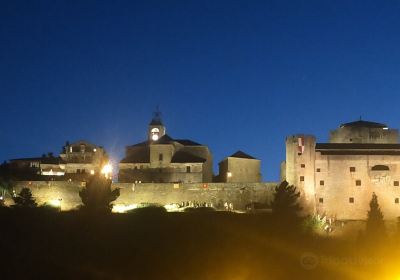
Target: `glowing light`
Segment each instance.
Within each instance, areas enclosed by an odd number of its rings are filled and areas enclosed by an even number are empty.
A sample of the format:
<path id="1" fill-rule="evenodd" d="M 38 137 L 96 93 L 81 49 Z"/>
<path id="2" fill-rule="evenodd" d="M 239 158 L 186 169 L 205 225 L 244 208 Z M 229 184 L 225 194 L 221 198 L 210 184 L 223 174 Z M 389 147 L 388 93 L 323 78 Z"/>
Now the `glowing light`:
<path id="1" fill-rule="evenodd" d="M 106 178 L 110 177 L 108 176 L 111 175 L 112 171 L 112 165 L 108 163 L 109 164 L 104 165 L 101 171 L 101 173 L 105 175 Z"/>
<path id="2" fill-rule="evenodd" d="M 61 208 L 61 200 L 63 199 L 55 199 L 48 201 L 48 204 L 53 207 L 60 208 Z"/>
<path id="3" fill-rule="evenodd" d="M 174 203 L 170 204 L 164 205 L 164 208 L 169 212 L 174 212 L 179 211 L 179 209 L 178 204 Z"/>
<path id="4" fill-rule="evenodd" d="M 231 172 L 227 172 L 227 177 L 230 178 L 232 177 L 232 173 Z"/>
<path id="5" fill-rule="evenodd" d="M 123 204 L 115 204 L 117 205 L 113 205 L 112 212 L 117 213 L 124 213 L 130 210 L 135 209 L 139 206 L 136 204 L 125 205 Z"/>
<path id="6" fill-rule="evenodd" d="M 157 141 L 159 138 L 158 134 L 153 134 L 152 136 L 152 140 L 155 141 Z"/>
<path id="7" fill-rule="evenodd" d="M 95 148 L 94 147 L 93 152 L 96 152 L 98 150 Z"/>
<path id="8" fill-rule="evenodd" d="M 95 173 L 94 169 L 93 171 L 92 169 L 90 172 L 91 175 L 94 175 Z"/>
<path id="9" fill-rule="evenodd" d="M 58 171 L 54 172 L 51 168 L 50 171 L 42 171 L 42 175 L 49 176 L 64 176 L 65 174 L 66 173 L 62 171 Z"/>
<path id="10" fill-rule="evenodd" d="M 386 130 L 390 129 L 387 127 L 382 128 L 385 130 Z"/>

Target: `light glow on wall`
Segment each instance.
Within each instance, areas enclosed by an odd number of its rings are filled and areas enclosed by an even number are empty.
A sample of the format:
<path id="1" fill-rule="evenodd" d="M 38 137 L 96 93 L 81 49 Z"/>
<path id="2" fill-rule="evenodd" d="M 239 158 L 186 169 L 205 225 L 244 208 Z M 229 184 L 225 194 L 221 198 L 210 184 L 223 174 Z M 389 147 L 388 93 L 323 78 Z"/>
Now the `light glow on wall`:
<path id="1" fill-rule="evenodd" d="M 123 204 L 115 204 L 117 205 L 113 205 L 112 212 L 117 213 L 125 213 L 130 210 L 136 209 L 139 206 L 136 204 L 125 205 Z"/>
<path id="2" fill-rule="evenodd" d="M 112 176 L 112 171 L 113 169 L 111 164 L 109 163 L 105 165 L 104 165 L 101 171 L 101 173 L 105 175 L 106 178 L 108 178 Z"/>
<path id="3" fill-rule="evenodd" d="M 48 205 L 53 206 L 51 207 L 61 208 L 61 203 L 62 199 L 55 199 L 48 201 Z"/>
<path id="4" fill-rule="evenodd" d="M 63 171 L 58 171 L 54 172 L 51 168 L 49 171 L 43 171 L 42 170 L 41 175 L 50 176 L 64 176 L 65 172 Z"/>

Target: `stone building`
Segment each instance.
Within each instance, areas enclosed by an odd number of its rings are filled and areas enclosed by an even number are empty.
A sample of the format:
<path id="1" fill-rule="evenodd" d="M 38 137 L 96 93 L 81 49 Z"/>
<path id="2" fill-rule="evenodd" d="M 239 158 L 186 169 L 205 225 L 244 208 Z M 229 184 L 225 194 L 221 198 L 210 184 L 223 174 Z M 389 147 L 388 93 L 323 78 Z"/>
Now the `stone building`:
<path id="1" fill-rule="evenodd" d="M 260 162 L 261 161 L 241 151 L 236 152 L 223 160 L 219 163 L 219 174 L 217 180 L 220 182 L 234 183 L 243 182 L 261 182 Z"/>
<path id="2" fill-rule="evenodd" d="M 282 178 L 299 188 L 306 210 L 311 213 L 316 213 L 343 220 L 359 220 L 366 219 L 369 203 L 374 192 L 378 196 L 378 200 L 381 206 L 385 219 L 394 219 L 400 216 L 400 147 L 397 130 L 388 128 L 385 124 L 364 121 L 359 121 L 343 124 L 337 129 L 330 133 L 329 143 L 316 143 L 315 136 L 302 134 L 286 137 L 286 160 L 282 166 Z"/>
<path id="3" fill-rule="evenodd" d="M 161 120 L 159 114 L 156 114 L 149 124 L 148 133 L 148 138 L 146 141 L 126 147 L 126 154 L 119 164 L 119 173 L 118 178 L 120 182 L 150 183 L 155 182 L 161 183 L 176 182 L 189 183 L 212 182 L 212 155 L 207 146 L 202 145 L 190 140 L 184 139 L 174 139 L 166 134 L 166 129 Z"/>
<path id="4" fill-rule="evenodd" d="M 15 180 L 75 180 L 80 181 L 88 179 L 92 175 L 101 172 L 102 167 L 108 162 L 108 156 L 103 148 L 85 141 L 80 141 L 70 144 L 67 142 L 59 156 L 55 156 L 51 153 L 44 155 L 41 157 L 12 159 L 7 163 L 9 172 Z"/>
<path id="5" fill-rule="evenodd" d="M 64 161 L 65 179 L 79 180 L 84 179 L 91 175 L 101 172 L 103 166 L 107 164 L 109 160 L 109 158 L 103 147 L 95 145 L 86 141 L 81 140 L 70 144 L 68 141 L 64 147 L 61 154 L 60 153 L 60 158 Z"/>
<path id="6" fill-rule="evenodd" d="M 47 176 L 56 177 L 63 176 L 65 172 L 65 163 L 60 157 L 56 157 L 51 153 L 45 154 L 40 157 L 11 159 L 7 164 L 9 172 L 11 173 L 14 180 L 41 180 Z"/>

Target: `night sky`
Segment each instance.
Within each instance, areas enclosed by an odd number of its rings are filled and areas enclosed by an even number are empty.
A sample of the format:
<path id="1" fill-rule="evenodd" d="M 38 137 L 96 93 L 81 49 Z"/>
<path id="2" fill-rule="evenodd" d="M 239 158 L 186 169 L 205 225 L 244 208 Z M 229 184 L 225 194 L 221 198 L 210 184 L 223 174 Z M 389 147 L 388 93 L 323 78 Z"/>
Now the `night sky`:
<path id="1" fill-rule="evenodd" d="M 279 164 L 285 157 L 284 139 L 288 134 L 307 133 L 316 135 L 319 142 L 327 142 L 329 130 L 337 127 L 341 123 L 362 119 L 387 123 L 389 127 L 400 128 L 400 1 L 327 1 L 232 1 L 53 1 L 14 1 L 0 2 L 0 91 L 1 97 L 0 160 L 23 157 L 39 156 L 47 152 L 59 153 L 65 142 L 83 139 L 105 147 L 115 163 L 123 157 L 125 146 L 144 140 L 153 111 L 159 104 L 169 136 L 180 138 L 186 138 L 208 145 L 214 156 L 215 165 L 225 157 L 240 149 L 262 160 L 263 180 L 277 180 L 279 176 Z"/>

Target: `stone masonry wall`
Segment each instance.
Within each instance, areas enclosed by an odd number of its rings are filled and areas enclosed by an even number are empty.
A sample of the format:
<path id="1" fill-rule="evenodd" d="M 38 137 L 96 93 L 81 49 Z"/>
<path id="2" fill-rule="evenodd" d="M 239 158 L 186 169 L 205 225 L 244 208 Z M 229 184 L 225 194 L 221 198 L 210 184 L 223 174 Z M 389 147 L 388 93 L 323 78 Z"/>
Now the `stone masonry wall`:
<path id="1" fill-rule="evenodd" d="M 161 183 L 143 183 L 139 184 L 127 183 L 114 183 L 113 188 L 119 187 L 121 195 L 113 204 L 128 205 L 142 203 L 155 203 L 163 205 L 191 201 L 211 203 L 216 206 L 220 201 L 225 202 L 232 203 L 234 208 L 243 210 L 246 204 L 253 202 L 270 202 L 273 198 L 274 189 L 277 183 L 270 182 L 266 183 L 211 183 L 205 184 L 201 183 L 185 184 Z M 81 200 L 79 196 L 79 191 L 82 187 L 81 183 L 74 182 L 46 181 L 33 181 L 31 182 L 17 182 L 16 193 L 23 187 L 29 187 L 39 206 L 40 205 L 57 200 L 61 201 L 61 210 L 67 210 L 75 209 L 81 205 Z M 6 197 L 6 204 L 12 204 L 11 197 Z"/>

